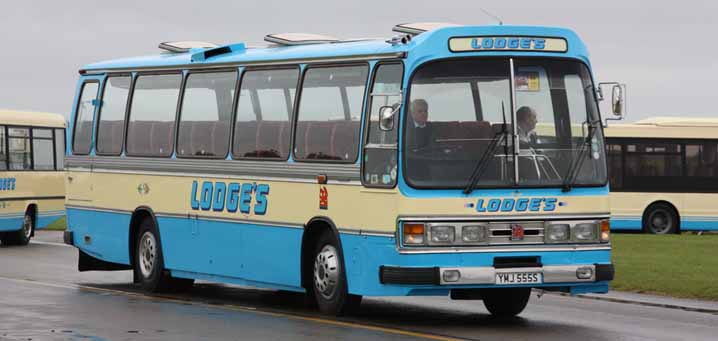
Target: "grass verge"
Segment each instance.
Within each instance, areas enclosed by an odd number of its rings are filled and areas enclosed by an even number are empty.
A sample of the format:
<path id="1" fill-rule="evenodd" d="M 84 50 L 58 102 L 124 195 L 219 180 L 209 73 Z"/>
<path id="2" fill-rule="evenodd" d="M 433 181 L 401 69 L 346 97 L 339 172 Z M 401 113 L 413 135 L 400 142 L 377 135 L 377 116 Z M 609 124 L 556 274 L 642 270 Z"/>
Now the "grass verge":
<path id="1" fill-rule="evenodd" d="M 613 258 L 616 272 L 615 280 L 611 282 L 611 288 L 617 290 L 664 295 L 676 297 L 718 300 L 718 235 L 714 234 L 698 236 L 699 235 L 685 234 L 679 235 L 612 234 Z"/>
<path id="2" fill-rule="evenodd" d="M 60 231 L 64 231 L 66 228 L 66 218 L 64 217 L 48 225 L 45 229 L 46 230 Z"/>

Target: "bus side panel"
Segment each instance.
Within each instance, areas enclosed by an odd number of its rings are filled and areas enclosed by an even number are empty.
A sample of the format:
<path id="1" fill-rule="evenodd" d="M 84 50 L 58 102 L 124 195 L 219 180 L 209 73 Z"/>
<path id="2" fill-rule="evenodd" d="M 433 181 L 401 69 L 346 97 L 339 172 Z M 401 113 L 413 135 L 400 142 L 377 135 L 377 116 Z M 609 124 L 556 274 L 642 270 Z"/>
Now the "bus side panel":
<path id="1" fill-rule="evenodd" d="M 342 242 L 347 270 L 347 277 L 350 293 L 362 295 L 382 296 L 417 295 L 432 293 L 445 295 L 452 286 L 428 285 L 385 285 L 380 283 L 379 270 L 381 265 L 409 267 L 456 267 L 493 266 L 494 257 L 507 255 L 503 253 L 453 253 L 431 254 L 400 254 L 397 250 L 395 244 L 395 238 L 342 234 L 341 238 Z M 605 250 L 595 251 L 563 251 L 541 252 L 513 252 L 507 254 L 512 257 L 533 256 L 539 256 L 542 265 L 605 264 L 611 264 L 610 251 Z M 584 287 L 593 291 L 601 292 L 608 289 L 606 282 L 590 282 L 584 283 L 535 285 L 536 287 L 547 286 L 565 286 Z M 461 286 L 467 288 L 482 286 Z M 599 287 L 603 290 L 594 290 Z"/>
<path id="2" fill-rule="evenodd" d="M 24 217 L 24 213 L 16 213 L 12 214 L 0 216 L 0 232 L 19 231 L 22 227 Z"/>
<path id="3" fill-rule="evenodd" d="M 67 212 L 68 230 L 73 231 L 73 244 L 80 249 L 98 259 L 109 262 L 128 265 L 130 264 L 129 252 L 129 226 L 131 217 L 131 213 L 119 213 L 80 209 L 68 208 Z"/>
<path id="4" fill-rule="evenodd" d="M 683 229 L 683 205 L 685 194 L 677 193 L 649 193 L 627 192 L 610 192 L 611 222 L 611 229 L 616 230 L 643 230 L 642 222 L 644 213 L 651 204 L 660 201 L 667 202 L 675 207 L 681 217 L 681 229 Z"/>
<path id="5" fill-rule="evenodd" d="M 715 204 L 718 198 L 718 194 L 710 193 L 687 193 L 682 195 L 684 199 L 682 207 L 678 207 L 680 219 L 680 231 L 699 230 L 718 230 L 718 209 Z"/>
<path id="6" fill-rule="evenodd" d="M 218 221 L 192 218 L 178 218 L 160 217 L 158 221 L 164 255 L 165 267 L 174 270 L 248 280 L 252 282 L 273 284 L 292 287 L 300 287 L 300 262 L 302 229 Z"/>

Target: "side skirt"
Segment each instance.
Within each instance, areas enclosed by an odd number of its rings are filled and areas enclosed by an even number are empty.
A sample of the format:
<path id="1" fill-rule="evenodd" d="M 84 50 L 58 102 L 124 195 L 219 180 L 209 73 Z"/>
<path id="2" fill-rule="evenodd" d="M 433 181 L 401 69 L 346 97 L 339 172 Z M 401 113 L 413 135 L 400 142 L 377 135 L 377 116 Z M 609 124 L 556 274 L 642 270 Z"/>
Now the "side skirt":
<path id="1" fill-rule="evenodd" d="M 84 252 L 78 249 L 79 254 L 78 263 L 78 271 L 82 272 L 87 271 L 101 270 L 104 271 L 127 270 L 131 270 L 132 266 L 128 265 L 108 262 L 95 258 Z"/>

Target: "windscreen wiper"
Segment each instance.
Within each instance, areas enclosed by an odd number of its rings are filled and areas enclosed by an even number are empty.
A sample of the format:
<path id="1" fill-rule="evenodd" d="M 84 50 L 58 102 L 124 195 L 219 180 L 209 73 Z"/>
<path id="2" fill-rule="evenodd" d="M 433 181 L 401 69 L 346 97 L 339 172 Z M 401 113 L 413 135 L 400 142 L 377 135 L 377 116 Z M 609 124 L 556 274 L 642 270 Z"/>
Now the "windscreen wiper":
<path id="1" fill-rule="evenodd" d="M 579 151 L 578 157 L 573 159 L 570 165 L 562 186 L 562 192 L 569 192 L 574 184 L 577 178 L 579 172 L 585 159 L 585 155 L 588 150 L 592 140 L 595 133 L 598 128 L 597 125 L 601 122 L 597 120 L 587 121 L 589 130 L 588 135 L 583 142 Z"/>
<path id="2" fill-rule="evenodd" d="M 487 168 L 489 163 L 488 160 L 493 157 L 499 145 L 501 140 L 505 140 L 508 133 L 505 112 L 504 102 L 502 100 L 502 109 L 503 123 L 501 131 L 497 132 L 489 145 L 475 166 L 469 181 L 463 191 L 463 193 L 468 195 L 473 191 L 474 187 Z M 506 142 L 505 145 L 505 152 L 508 148 Z"/>

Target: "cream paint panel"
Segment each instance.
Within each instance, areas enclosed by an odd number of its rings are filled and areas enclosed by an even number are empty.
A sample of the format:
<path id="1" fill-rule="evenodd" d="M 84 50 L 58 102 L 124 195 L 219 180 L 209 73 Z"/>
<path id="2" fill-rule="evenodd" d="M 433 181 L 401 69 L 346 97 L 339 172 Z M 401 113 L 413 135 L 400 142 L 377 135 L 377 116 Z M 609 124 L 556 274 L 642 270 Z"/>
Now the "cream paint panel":
<path id="1" fill-rule="evenodd" d="M 685 207 L 684 202 L 685 194 L 675 193 L 642 193 L 620 192 L 610 192 L 610 198 L 611 214 L 613 218 L 628 217 L 642 217 L 645 210 L 651 203 L 658 201 L 666 201 L 676 206 L 677 210 L 682 213 Z"/>
<path id="2" fill-rule="evenodd" d="M 63 180 L 63 176 L 64 172 L 53 172 L 55 171 L 41 172 L 26 171 L 20 172 L 17 171 L 13 172 L 0 172 L 0 177 L 5 178 L 15 178 L 15 190 L 0 190 L 0 214 L 10 214 L 12 213 L 23 214 L 29 204 L 36 203 L 41 212 L 64 210 L 64 199 L 36 199 L 36 197 L 61 197 L 65 195 Z M 25 200 L 4 200 L 12 198 L 29 198 Z"/>
<path id="3" fill-rule="evenodd" d="M 94 172 L 92 182 L 92 202 L 83 204 L 95 207 L 131 211 L 142 205 L 151 207 L 156 213 L 185 214 L 196 214 L 209 217 L 243 219 L 271 222 L 280 222 L 301 225 L 318 216 L 330 217 L 339 228 L 349 229 L 394 232 L 396 228 L 396 216 L 401 215 L 424 216 L 428 215 L 461 216 L 479 216 L 474 208 L 465 207 L 467 203 L 475 204 L 477 199 L 467 199 L 453 198 L 448 199 L 432 198 L 421 199 L 407 198 L 399 194 L 397 189 L 386 190 L 362 188 L 362 186 L 334 184 L 326 185 L 328 192 L 328 210 L 319 209 L 319 194 L 321 185 L 313 183 L 306 183 L 275 181 L 257 182 L 268 184 L 270 188 L 266 215 L 257 215 L 253 213 L 254 203 L 250 214 L 195 210 L 191 210 L 192 181 L 198 180 L 198 197 L 202 182 L 208 181 L 229 183 L 233 182 L 244 183 L 241 178 L 232 179 L 216 178 L 199 178 L 188 176 L 144 175 Z M 558 206 L 554 212 L 543 212 L 548 215 L 561 214 L 585 214 L 590 213 L 603 214 L 608 212 L 608 198 L 599 196 L 569 196 L 558 199 L 566 205 Z M 509 212 L 502 215 L 536 215 L 536 212 L 513 213 Z M 138 188 L 145 183 L 149 191 L 145 194 L 141 194 Z"/>
<path id="4" fill-rule="evenodd" d="M 522 50 L 544 52 L 565 52 L 567 49 L 567 43 L 564 39 L 554 38 L 522 37 L 510 37 L 497 36 L 493 37 L 471 37 L 451 38 L 449 41 L 450 50 L 456 52 L 479 51 L 484 50 L 481 48 L 474 48 L 472 44 L 473 40 L 477 39 L 479 47 L 484 38 L 501 38 L 508 39 L 512 38 L 527 39 L 544 39 L 545 45 L 544 49 L 537 49 L 534 42 L 531 43 L 531 48 L 527 49 L 521 48 L 510 48 L 507 46 L 504 48 L 498 48 L 494 47 L 486 49 L 487 51 L 506 50 Z"/>
<path id="5" fill-rule="evenodd" d="M 66 173 L 65 184 L 67 191 L 66 196 L 66 200 L 69 205 L 86 205 L 92 202 L 92 197 L 93 193 L 90 172 L 76 171 L 69 171 Z"/>
<path id="6" fill-rule="evenodd" d="M 611 124 L 604 129 L 606 138 L 671 138 L 702 139 L 711 139 L 718 136 L 718 127 L 710 125 L 698 126 L 660 126 L 644 124 Z"/>
<path id="7" fill-rule="evenodd" d="M 714 217 L 718 216 L 718 194 L 702 193 L 688 193 L 686 194 L 682 194 L 683 200 L 681 207 L 679 209 L 679 214 L 682 218 L 689 217 Z"/>
<path id="8" fill-rule="evenodd" d="M 476 204 L 480 198 L 449 198 L 445 199 L 431 198 L 422 199 L 416 198 L 405 198 L 399 202 L 399 211 L 404 215 L 420 216 L 433 215 L 462 216 L 475 216 L 479 217 L 483 215 L 498 216 L 512 216 L 531 215 L 533 216 L 541 214 L 547 215 L 564 214 L 605 214 L 609 212 L 609 205 L 607 197 L 599 196 L 567 196 L 563 197 L 558 197 L 558 201 L 564 205 L 556 205 L 556 210 L 549 212 L 488 212 L 478 213 L 475 207 L 467 207 L 467 204 Z M 516 195 L 509 197 L 484 197 L 485 201 L 498 198 L 539 198 L 543 196 L 528 196 Z"/>
<path id="9" fill-rule="evenodd" d="M 251 214 L 222 212 L 195 210 L 191 209 L 192 181 L 198 181 L 198 198 L 202 182 L 206 181 L 230 183 L 230 182 L 245 183 L 241 178 L 228 179 L 224 178 L 201 178 L 185 176 L 143 175 L 94 172 L 90 192 L 92 199 L 91 206 L 96 207 L 132 211 L 140 206 L 149 206 L 157 213 L 188 214 L 222 218 L 246 219 L 271 222 L 281 222 L 302 225 L 317 216 L 326 216 L 331 218 L 338 227 L 353 229 L 367 229 L 387 231 L 394 231 L 396 213 L 395 202 L 398 196 L 396 190 L 369 190 L 362 187 L 336 184 L 326 185 L 329 195 L 329 204 L 326 210 L 319 209 L 319 197 L 320 185 L 312 183 L 249 180 L 245 182 L 255 182 L 269 185 L 267 213 L 263 215 L 254 214 L 255 201 L 253 200 Z M 138 187 L 145 183 L 149 191 L 145 194 L 140 194 Z M 85 202 L 76 205 L 89 205 Z M 77 178 L 84 178 L 88 173 Z"/>

